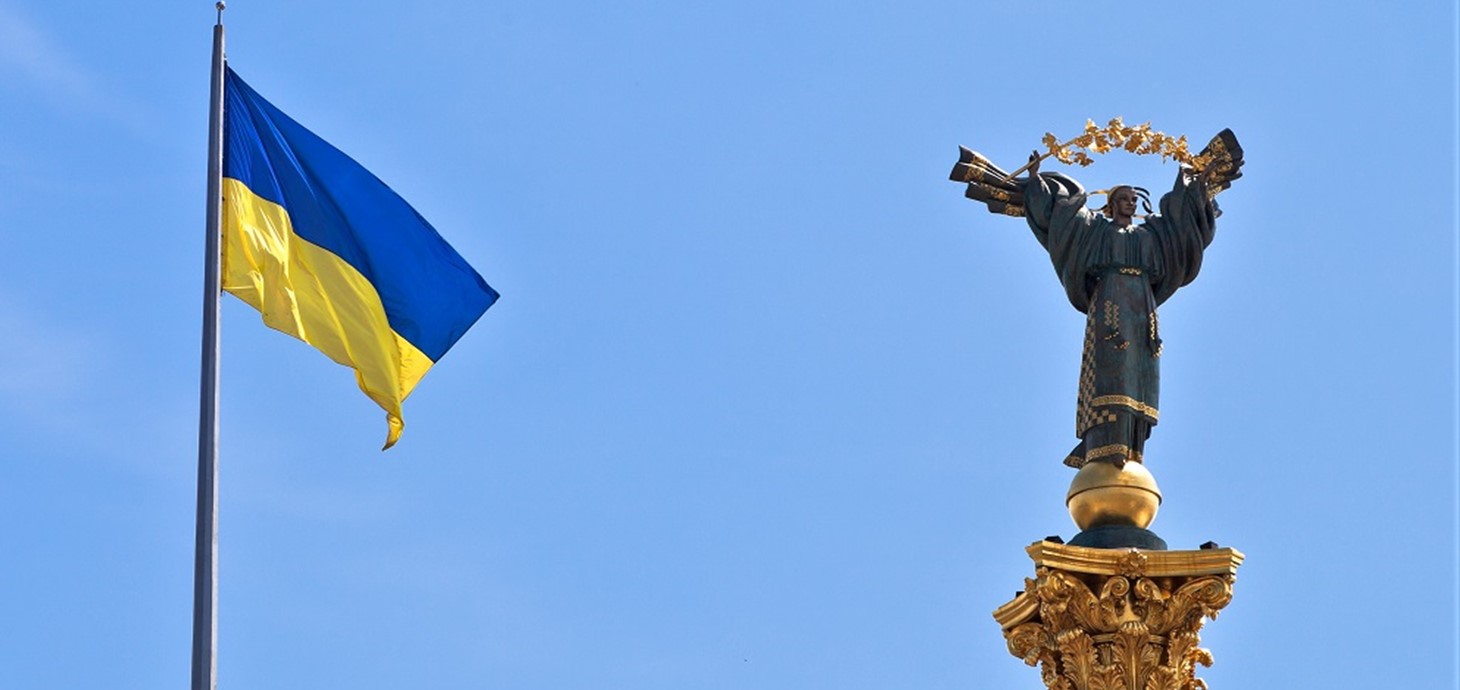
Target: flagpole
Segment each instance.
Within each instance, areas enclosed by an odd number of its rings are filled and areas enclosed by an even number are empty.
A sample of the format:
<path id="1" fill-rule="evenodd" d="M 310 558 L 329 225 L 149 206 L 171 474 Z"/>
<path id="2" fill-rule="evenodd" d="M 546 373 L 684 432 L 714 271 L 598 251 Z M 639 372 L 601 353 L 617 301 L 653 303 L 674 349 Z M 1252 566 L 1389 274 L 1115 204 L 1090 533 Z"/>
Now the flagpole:
<path id="1" fill-rule="evenodd" d="M 209 127 L 203 326 L 201 354 L 200 411 L 191 674 L 191 690 L 215 690 L 217 683 L 217 489 L 219 342 L 220 262 L 221 191 L 223 116 L 224 34 L 222 15 L 225 5 L 221 1 L 216 3 L 218 18 L 213 30 Z"/>

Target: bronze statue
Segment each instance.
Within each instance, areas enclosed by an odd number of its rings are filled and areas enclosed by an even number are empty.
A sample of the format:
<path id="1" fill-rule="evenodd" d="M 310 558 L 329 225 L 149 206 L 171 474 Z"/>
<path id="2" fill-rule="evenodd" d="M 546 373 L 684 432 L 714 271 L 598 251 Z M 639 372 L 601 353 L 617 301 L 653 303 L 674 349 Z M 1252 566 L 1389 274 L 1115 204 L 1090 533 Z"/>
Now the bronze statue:
<path id="1" fill-rule="evenodd" d="M 1152 214 L 1147 200 L 1145 217 L 1136 216 L 1143 189 L 1124 185 L 1109 190 L 1107 203 L 1099 210 L 1086 209 L 1088 195 L 1078 182 L 1060 173 L 1040 173 L 1040 154 L 1031 155 L 1026 178 L 1012 178 L 978 154 L 964 148 L 951 179 L 970 183 L 967 196 L 988 204 L 991 212 L 1024 217 L 1038 242 L 1046 249 L 1072 306 L 1087 316 L 1076 410 L 1076 436 L 1081 440 L 1063 462 L 1077 469 L 1090 462 L 1105 462 L 1120 468 L 1128 462 L 1142 462 L 1144 444 L 1159 419 L 1159 361 L 1163 350 L 1156 308 L 1198 275 L 1204 250 L 1213 239 L 1218 211 L 1213 197 L 1240 176 L 1241 150 L 1229 129 L 1224 131 L 1195 159 L 1203 165 L 1200 171 L 1180 165 L 1173 188 L 1159 200 L 1159 213 Z"/>

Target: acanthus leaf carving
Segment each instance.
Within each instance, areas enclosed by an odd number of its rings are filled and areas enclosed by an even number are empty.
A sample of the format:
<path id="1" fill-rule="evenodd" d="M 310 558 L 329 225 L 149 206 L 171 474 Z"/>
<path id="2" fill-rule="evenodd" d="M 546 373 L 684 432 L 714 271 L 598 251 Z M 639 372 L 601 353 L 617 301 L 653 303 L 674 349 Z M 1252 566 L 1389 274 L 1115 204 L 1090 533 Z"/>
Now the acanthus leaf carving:
<path id="1" fill-rule="evenodd" d="M 1076 689 L 1085 690 L 1091 688 L 1090 679 L 1095 670 L 1097 659 L 1095 646 L 1090 636 L 1082 630 L 1074 629 L 1059 633 L 1056 638 L 1063 674 Z"/>
<path id="2" fill-rule="evenodd" d="M 1215 618 L 1220 609 L 1230 602 L 1232 595 L 1230 580 L 1209 576 L 1194 579 L 1182 585 L 1161 602 L 1152 601 L 1148 602 L 1147 622 L 1154 634 L 1163 635 L 1175 629 L 1188 629 L 1194 632 L 1200 629 L 1203 618 Z"/>
<path id="3" fill-rule="evenodd" d="M 1052 648 L 1051 638 L 1047 630 L 1038 623 L 1024 623 L 1006 632 L 1006 640 L 1008 649 L 1011 654 L 1024 660 L 1027 665 L 1034 666 L 1039 663 L 1041 655 L 1047 650 Z"/>
<path id="4" fill-rule="evenodd" d="M 1005 630 L 1010 653 L 1032 666 L 1039 665 L 1044 685 L 1051 690 L 1205 690 L 1205 683 L 1195 677 L 1195 666 L 1211 666 L 1211 653 L 1199 647 L 1199 632 L 1205 618 L 1212 618 L 1232 599 L 1231 575 L 1151 578 L 1114 569 L 1103 577 L 1078 574 L 1041 566 L 1034 580 L 1026 580 L 1026 592 L 1038 602 L 1037 615 Z M 1126 554 L 1125 565 L 1136 560 Z"/>

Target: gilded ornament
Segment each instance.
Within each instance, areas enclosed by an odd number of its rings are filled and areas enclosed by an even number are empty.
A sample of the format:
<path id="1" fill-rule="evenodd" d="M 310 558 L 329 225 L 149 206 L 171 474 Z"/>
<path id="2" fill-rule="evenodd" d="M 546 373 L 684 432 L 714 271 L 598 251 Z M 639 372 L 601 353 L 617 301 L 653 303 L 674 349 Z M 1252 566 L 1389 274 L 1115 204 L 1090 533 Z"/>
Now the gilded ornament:
<path id="1" fill-rule="evenodd" d="M 1091 408 L 1109 405 L 1115 405 L 1129 408 L 1153 419 L 1159 420 L 1159 409 L 1124 395 L 1106 395 L 1093 398 L 1088 402 Z"/>
<path id="2" fill-rule="evenodd" d="M 1086 462 L 1072 480 L 1066 496 L 1066 504 L 1072 519 L 1081 530 L 1117 525 L 1129 526 L 1144 529 L 1153 522 L 1162 500 L 1160 490 L 1154 478 L 1130 449 L 1122 444 L 1096 448 L 1087 455 Z M 1128 461 L 1118 468 L 1114 463 L 1096 461 L 1109 454 L 1122 455 Z"/>
<path id="3" fill-rule="evenodd" d="M 1199 647 L 1199 629 L 1231 600 L 1235 570 L 1244 557 L 1233 549 L 1192 552 L 1119 551 L 1042 543 L 1029 547 L 1036 564 L 1036 579 L 1026 579 L 1025 591 L 993 613 L 1003 629 L 1010 654 L 1039 669 L 1045 686 L 1051 690 L 1199 690 L 1206 684 L 1195 676 L 1196 667 L 1213 664 L 1211 653 Z"/>

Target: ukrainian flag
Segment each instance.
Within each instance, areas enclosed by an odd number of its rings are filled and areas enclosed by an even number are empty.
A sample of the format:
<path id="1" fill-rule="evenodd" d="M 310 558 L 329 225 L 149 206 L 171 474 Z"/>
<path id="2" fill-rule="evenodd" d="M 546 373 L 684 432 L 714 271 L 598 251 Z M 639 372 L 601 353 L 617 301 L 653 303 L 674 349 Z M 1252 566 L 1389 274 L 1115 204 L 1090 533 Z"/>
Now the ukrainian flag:
<path id="1" fill-rule="evenodd" d="M 394 444 L 403 428 L 401 404 L 423 376 L 497 299 L 499 294 L 404 200 L 362 166 L 278 110 L 228 68 L 225 79 L 222 229 L 222 288 L 260 311 L 266 325 L 304 340 L 335 361 L 354 369 L 361 390 L 386 411 L 389 428 L 385 449 Z"/>

